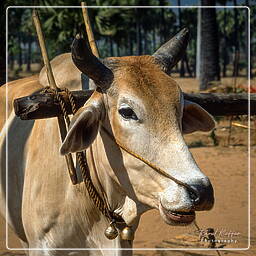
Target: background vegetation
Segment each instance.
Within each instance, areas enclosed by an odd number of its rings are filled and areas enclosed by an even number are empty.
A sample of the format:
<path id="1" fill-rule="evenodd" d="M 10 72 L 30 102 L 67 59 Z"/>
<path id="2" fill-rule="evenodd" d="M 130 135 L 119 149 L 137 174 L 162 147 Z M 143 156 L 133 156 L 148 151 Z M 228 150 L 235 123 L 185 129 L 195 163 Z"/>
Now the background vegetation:
<path id="1" fill-rule="evenodd" d="M 184 1 L 152 0 L 88 0 L 86 5 L 109 6 L 123 5 L 127 6 L 131 5 L 150 6 L 170 6 L 166 8 L 90 8 L 89 13 L 95 36 L 102 57 L 132 55 L 151 54 L 162 44 L 183 27 L 188 27 L 191 32 L 191 38 L 186 55 L 174 71 L 178 72 L 181 77 L 187 76 L 201 78 L 201 89 L 205 89 L 221 77 L 247 75 L 248 32 L 247 25 L 249 11 L 245 8 L 234 9 L 214 8 L 201 10 L 201 15 L 199 8 L 172 8 L 171 6 L 182 5 Z M 41 55 L 31 18 L 32 8 L 8 8 L 8 51 L 9 69 L 13 71 L 17 78 L 21 70 L 31 71 L 31 63 L 41 63 Z M 70 45 L 76 33 L 85 32 L 81 9 L 71 8 L 44 8 L 39 10 L 47 43 L 48 51 L 51 58 L 61 53 L 70 51 Z M 40 0 L 29 3 L 32 5 L 54 6 L 80 6 L 80 1 L 76 0 Z M 237 1 L 213 0 L 202 0 L 194 4 L 211 5 L 238 5 Z M 6 0 L 3 9 L 9 6 L 28 5 L 28 1 L 16 0 Z M 256 51 L 256 30 L 251 29 L 251 53 Z M 251 28 L 256 26 L 256 15 L 251 15 Z M 239 5 L 250 5 L 251 1 L 239 1 Z M 207 65 L 211 69 L 205 70 L 206 78 L 201 75 Z M 256 7 L 252 4 L 251 13 L 255 12 Z M 204 60 L 204 52 L 208 53 L 212 51 Z M 254 76 L 254 68 L 252 64 L 251 75 Z M 201 33 L 199 33 L 198 24 L 201 24 Z M 197 56 L 199 50 L 203 56 Z"/>

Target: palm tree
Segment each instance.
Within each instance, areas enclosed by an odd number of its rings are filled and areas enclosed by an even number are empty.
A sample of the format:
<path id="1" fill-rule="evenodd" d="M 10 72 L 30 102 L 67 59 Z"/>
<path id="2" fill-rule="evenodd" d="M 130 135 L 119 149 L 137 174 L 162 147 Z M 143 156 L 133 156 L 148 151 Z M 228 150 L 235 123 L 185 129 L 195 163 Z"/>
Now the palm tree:
<path id="1" fill-rule="evenodd" d="M 201 8 L 201 31 L 200 40 L 201 38 L 200 47 L 200 90 L 205 90 L 210 86 L 211 82 L 216 81 L 220 79 L 219 58 L 219 48 L 218 33 L 218 29 L 216 19 L 216 8 Z M 201 6 L 215 6 L 215 0 L 201 0 Z"/>
<path id="2" fill-rule="evenodd" d="M 222 76 L 225 77 L 227 76 L 228 55 L 228 37 L 230 34 L 230 26 L 228 21 L 230 20 L 229 17 L 230 12 L 229 11 L 227 8 L 222 9 L 224 10 L 219 10 L 218 14 L 217 21 L 219 25 L 219 37 L 221 38 L 220 43 L 220 48 L 221 46 L 220 52 L 221 57 L 222 55 Z M 226 6 L 227 2 L 227 0 L 218 0 L 218 3 L 221 5 Z"/>
<path id="3" fill-rule="evenodd" d="M 235 55 L 233 65 L 233 76 L 238 76 L 239 68 L 238 69 L 239 61 L 239 54 L 240 54 L 239 50 L 239 46 L 238 29 L 238 13 L 237 8 L 234 8 L 234 37 Z M 233 5 L 236 6 L 237 6 L 237 1 L 235 0 L 233 0 Z"/>

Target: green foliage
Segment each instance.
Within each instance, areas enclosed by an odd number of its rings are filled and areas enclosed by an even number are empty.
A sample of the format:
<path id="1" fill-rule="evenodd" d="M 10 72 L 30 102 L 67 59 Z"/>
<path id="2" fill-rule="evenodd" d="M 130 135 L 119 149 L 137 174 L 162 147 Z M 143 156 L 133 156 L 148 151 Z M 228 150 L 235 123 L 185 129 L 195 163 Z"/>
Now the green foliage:
<path id="1" fill-rule="evenodd" d="M 142 54 L 151 54 L 163 43 L 167 40 L 180 29 L 178 21 L 178 11 L 170 7 L 165 9 L 159 8 L 89 8 L 89 14 L 95 37 L 100 48 L 100 52 L 102 57 L 114 55 L 128 55 L 135 54 L 140 46 Z M 70 51 L 70 45 L 76 33 L 81 33 L 85 34 L 85 29 L 81 10 L 78 8 L 44 8 L 39 10 L 48 49 L 51 58 L 61 53 Z M 9 30 L 8 37 L 9 52 L 13 54 L 16 59 L 20 53 L 24 55 L 29 41 L 36 42 L 37 40 L 31 16 L 32 10 L 27 8 L 21 9 L 16 8 L 8 10 L 8 26 Z M 234 46 L 234 41 L 239 39 L 241 51 L 246 47 L 245 39 L 246 9 L 238 9 L 238 38 L 234 39 L 234 9 L 218 9 L 217 14 L 217 19 L 219 31 L 220 45 L 220 55 L 223 61 L 224 52 L 227 52 L 227 63 L 231 63 Z M 190 66 L 194 68 L 196 57 L 197 17 L 197 8 L 183 8 L 181 19 L 182 27 L 188 27 L 191 32 L 191 39 L 188 47 L 187 54 Z M 171 1 L 163 0 L 91 0 L 87 1 L 87 6 L 124 6 L 139 5 L 150 6 L 169 5 Z M 76 0 L 35 0 L 33 4 L 44 6 L 71 6 L 80 6 L 80 2 Z M 27 5 L 27 1 L 23 0 L 6 0 L 4 6 L 15 5 Z M 39 55 L 39 49 L 33 46 L 32 58 Z M 251 21 L 252 27 L 256 25 L 256 16 L 252 14 Z M 252 43 L 252 51 L 256 51 L 255 40 Z M 255 14 L 256 6 L 251 6 L 251 12 Z M 252 38 L 256 36 L 256 30 L 251 30 Z M 245 60 L 241 59 L 241 67 L 245 66 Z M 219 4 L 226 4 L 226 0 L 220 0 Z M 227 46 L 224 45 L 224 37 L 227 41 Z"/>

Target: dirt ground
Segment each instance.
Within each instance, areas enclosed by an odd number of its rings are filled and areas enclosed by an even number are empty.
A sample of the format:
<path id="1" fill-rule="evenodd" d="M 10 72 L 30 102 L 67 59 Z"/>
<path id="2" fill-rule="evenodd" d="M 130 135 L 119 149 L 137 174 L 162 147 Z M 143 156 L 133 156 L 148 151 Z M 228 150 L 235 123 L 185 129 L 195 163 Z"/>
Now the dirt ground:
<path id="1" fill-rule="evenodd" d="M 201 169 L 210 179 L 213 185 L 215 193 L 215 205 L 212 211 L 197 213 L 197 225 L 204 231 L 208 228 L 214 228 L 215 232 L 215 238 L 220 241 L 216 243 L 216 247 L 224 247 L 225 251 L 220 251 L 220 255 L 256 255 L 256 225 L 255 196 L 256 188 L 255 184 L 256 150 L 256 125 L 252 119 L 251 140 L 251 174 L 250 178 L 251 184 L 251 200 L 251 211 L 248 215 L 248 188 L 248 129 L 235 126 L 232 127 L 229 146 L 227 142 L 229 133 L 229 118 L 218 119 L 217 126 L 214 135 L 210 133 L 196 133 L 186 136 L 185 138 L 196 161 Z M 142 218 L 135 238 L 134 245 L 135 248 L 165 248 L 165 251 L 157 251 L 135 250 L 133 255 L 140 256 L 164 256 L 175 255 L 173 256 L 186 255 L 196 256 L 203 255 L 218 255 L 216 251 L 210 251 L 188 250 L 192 248 L 207 248 L 209 242 L 201 241 L 194 225 L 187 227 L 173 227 L 169 226 L 164 223 L 156 210 L 152 210 L 144 214 Z M 9 256 L 24 255 L 24 253 L 19 251 L 8 251 L 5 246 L 5 221 L 0 217 L 0 256 Z M 198 84 L 196 80 L 178 79 L 181 83 L 184 91 L 197 91 Z M 9 247 L 20 247 L 19 243 L 15 235 L 10 230 L 9 239 Z M 247 122 L 246 118 L 236 118 L 232 121 L 246 126 Z M 251 247 L 247 249 L 249 243 L 248 236 L 249 229 L 251 233 L 250 241 Z M 173 251 L 169 249 L 184 248 L 184 251 Z M 250 216 L 250 227 L 248 226 L 249 218 Z M 230 250 L 235 247 L 238 250 Z M 213 145 L 218 143 L 218 147 Z"/>

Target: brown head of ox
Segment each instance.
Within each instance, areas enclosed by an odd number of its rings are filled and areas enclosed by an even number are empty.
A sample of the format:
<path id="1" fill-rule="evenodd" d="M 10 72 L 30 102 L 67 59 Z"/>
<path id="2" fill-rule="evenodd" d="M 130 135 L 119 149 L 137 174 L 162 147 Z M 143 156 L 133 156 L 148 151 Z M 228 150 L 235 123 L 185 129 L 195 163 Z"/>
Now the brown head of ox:
<path id="1" fill-rule="evenodd" d="M 171 69 L 179 60 L 185 50 L 188 40 L 188 30 L 184 29 L 164 45 L 152 56 L 136 56 L 109 58 L 102 60 L 97 59 L 90 51 L 85 40 L 78 37 L 74 40 L 72 47 L 72 57 L 76 67 L 96 83 L 97 89 L 83 108 L 79 110 L 73 118 L 66 138 L 61 148 L 61 154 L 80 151 L 90 148 L 89 163 L 97 174 L 106 193 L 112 210 L 123 217 L 127 225 L 136 227 L 140 215 L 149 209 L 155 208 L 159 210 L 162 217 L 167 224 L 175 225 L 191 223 L 195 218 L 195 211 L 209 210 L 213 207 L 214 201 L 213 189 L 208 177 L 203 174 L 197 165 L 184 141 L 183 134 L 199 131 L 209 131 L 214 127 L 215 123 L 212 117 L 197 104 L 184 100 L 180 87 L 169 75 Z M 151 166 L 123 150 L 112 138 L 109 133 L 122 145 L 162 170 L 175 179 L 171 179 Z"/>

